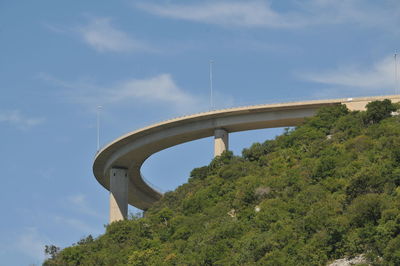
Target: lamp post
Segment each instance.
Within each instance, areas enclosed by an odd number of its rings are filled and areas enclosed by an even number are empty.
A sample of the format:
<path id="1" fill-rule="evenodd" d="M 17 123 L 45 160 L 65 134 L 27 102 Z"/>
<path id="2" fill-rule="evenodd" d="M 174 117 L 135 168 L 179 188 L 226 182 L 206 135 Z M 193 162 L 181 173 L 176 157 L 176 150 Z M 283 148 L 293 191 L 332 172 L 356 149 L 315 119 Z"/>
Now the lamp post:
<path id="1" fill-rule="evenodd" d="M 100 113 L 102 106 L 98 105 L 100 106 L 97 106 L 97 151 L 99 151 L 100 147 Z"/>
<path id="2" fill-rule="evenodd" d="M 214 62 L 215 61 L 211 60 L 209 62 L 209 70 L 210 86 L 210 109 L 213 110 L 213 84 L 212 67 Z"/>
<path id="3" fill-rule="evenodd" d="M 398 92 L 398 80 L 397 65 L 397 51 L 395 51 L 394 58 L 395 68 L 394 66 L 395 72 L 395 94 L 399 93 Z"/>

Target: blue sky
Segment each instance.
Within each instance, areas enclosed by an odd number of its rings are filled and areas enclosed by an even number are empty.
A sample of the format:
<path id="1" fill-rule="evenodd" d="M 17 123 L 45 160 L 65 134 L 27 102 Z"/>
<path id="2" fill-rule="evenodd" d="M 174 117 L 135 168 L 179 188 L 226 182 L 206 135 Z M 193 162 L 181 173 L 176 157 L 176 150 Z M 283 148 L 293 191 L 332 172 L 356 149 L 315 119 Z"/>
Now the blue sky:
<path id="1" fill-rule="evenodd" d="M 98 105 L 102 105 L 100 139 L 102 145 L 125 133 L 162 120 L 210 109 L 209 60 L 214 60 L 213 68 L 214 108 L 311 99 L 381 95 L 395 93 L 394 53 L 400 46 L 400 5 L 397 0 L 372 1 L 362 0 L 291 0 L 287 1 L 269 0 L 230 1 L 226 0 L 202 1 L 131 1 L 127 0 L 105 1 L 0 1 L 0 158 L 2 189 L 0 196 L 0 207 L 3 212 L 0 221 L 0 265 L 40 264 L 44 257 L 43 246 L 47 243 L 65 247 L 90 234 L 97 235 L 103 232 L 108 219 L 108 192 L 94 179 L 91 168 L 96 148 L 96 111 Z M 207 138 L 168 149 L 150 157 L 143 167 L 144 176 L 153 184 L 164 191 L 173 189 L 186 181 L 192 168 L 208 164 L 212 157 L 212 138 Z M 253 142 L 267 139 L 281 133 L 283 129 L 273 129 L 230 134 L 231 149 L 237 154 Z"/>

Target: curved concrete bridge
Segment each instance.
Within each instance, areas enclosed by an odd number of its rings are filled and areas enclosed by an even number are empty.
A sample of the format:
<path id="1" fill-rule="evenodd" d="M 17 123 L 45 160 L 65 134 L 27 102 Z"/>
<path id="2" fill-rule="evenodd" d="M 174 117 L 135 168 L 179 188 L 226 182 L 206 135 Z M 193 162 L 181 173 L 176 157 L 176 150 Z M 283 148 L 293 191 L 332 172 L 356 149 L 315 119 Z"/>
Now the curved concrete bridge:
<path id="1" fill-rule="evenodd" d="M 186 142 L 211 136 L 215 136 L 214 155 L 217 156 L 228 149 L 228 133 L 234 132 L 257 129 L 296 126 L 301 124 L 305 118 L 313 116 L 320 107 L 333 105 L 344 104 L 351 110 L 364 110 L 367 103 L 376 100 L 390 99 L 394 102 L 400 102 L 400 95 L 385 96 L 311 101 L 250 106 L 205 112 L 169 120 L 146 127 L 129 133 L 113 141 L 98 152 L 94 160 L 93 171 L 96 178 L 110 193 L 110 222 L 125 219 L 127 215 L 128 203 L 144 211 L 161 198 L 162 194 L 146 184 L 141 175 L 140 169 L 145 160 L 153 154 L 164 149 Z"/>

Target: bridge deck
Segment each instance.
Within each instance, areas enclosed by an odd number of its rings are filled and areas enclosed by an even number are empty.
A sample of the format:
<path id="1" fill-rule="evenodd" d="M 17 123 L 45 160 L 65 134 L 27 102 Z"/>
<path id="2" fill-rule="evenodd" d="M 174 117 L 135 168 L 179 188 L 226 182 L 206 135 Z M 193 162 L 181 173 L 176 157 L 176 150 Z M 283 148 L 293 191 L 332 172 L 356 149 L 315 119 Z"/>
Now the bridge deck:
<path id="1" fill-rule="evenodd" d="M 304 118 L 313 116 L 320 107 L 341 104 L 346 104 L 350 110 L 363 110 L 368 102 L 376 100 L 390 99 L 394 102 L 400 101 L 400 95 L 385 96 L 323 100 L 250 106 L 206 112 L 182 117 L 165 121 L 131 132 L 115 140 L 98 152 L 94 161 L 93 170 L 95 177 L 108 191 L 110 187 L 110 168 L 115 167 L 122 167 L 128 169 L 128 203 L 140 209 L 145 210 L 162 197 L 160 193 L 146 184 L 141 175 L 140 169 L 145 160 L 154 153 L 179 144 L 198 139 L 213 136 L 215 129 L 224 129 L 229 132 L 234 132 L 257 129 L 296 126 L 303 122 Z"/>

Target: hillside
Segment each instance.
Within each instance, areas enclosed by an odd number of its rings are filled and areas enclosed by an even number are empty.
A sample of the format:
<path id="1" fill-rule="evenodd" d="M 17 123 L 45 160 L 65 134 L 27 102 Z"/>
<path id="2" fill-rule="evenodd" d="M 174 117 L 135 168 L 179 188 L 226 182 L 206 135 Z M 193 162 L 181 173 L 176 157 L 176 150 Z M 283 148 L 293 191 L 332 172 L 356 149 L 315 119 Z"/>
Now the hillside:
<path id="1" fill-rule="evenodd" d="M 276 139 L 254 144 L 242 152 L 242 156 L 235 156 L 229 151 L 211 161 L 210 165 L 194 169 L 188 182 L 172 192 L 168 192 L 163 199 L 145 213 L 145 217 L 118 222 L 107 226 L 105 234 L 95 239 L 90 236 L 81 240 L 75 245 L 53 253 L 53 258 L 46 261 L 44 265 L 267 265 L 324 265 L 336 259 L 364 254 L 373 265 L 400 265 L 400 116 L 390 116 L 398 107 L 387 101 L 369 103 L 367 112 L 349 112 L 344 105 L 321 109 L 317 115 L 293 130 L 288 130 Z"/>

